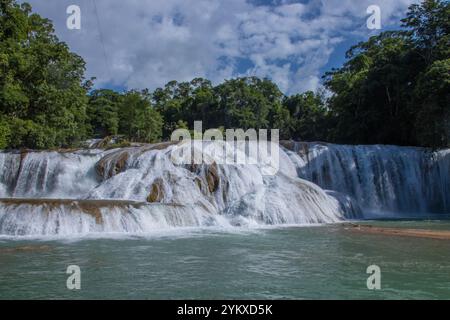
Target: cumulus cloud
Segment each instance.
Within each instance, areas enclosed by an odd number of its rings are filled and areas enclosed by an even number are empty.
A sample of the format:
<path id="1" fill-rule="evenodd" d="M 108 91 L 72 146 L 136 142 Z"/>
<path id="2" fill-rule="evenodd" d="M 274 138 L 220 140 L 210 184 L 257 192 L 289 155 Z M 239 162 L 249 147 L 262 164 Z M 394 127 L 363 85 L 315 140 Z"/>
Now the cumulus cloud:
<path id="1" fill-rule="evenodd" d="M 338 44 L 347 39 L 361 40 L 374 33 L 365 27 L 368 5 L 380 5 L 383 29 L 398 25 L 398 20 L 414 0 L 379 0 L 375 1 L 333 0 L 288 1 L 200 0 L 28 0 L 40 14 L 53 20 L 59 38 L 67 42 L 72 50 L 84 57 L 87 63 L 87 75 L 97 77 L 96 86 L 116 86 L 128 88 L 156 88 L 171 80 L 185 81 L 197 77 L 206 77 L 217 83 L 231 77 L 253 75 L 272 78 L 284 92 L 291 93 L 317 89 L 320 85 L 320 76 Z M 66 8 L 72 4 L 80 5 L 82 17 L 82 30 L 67 30 L 66 25 Z"/>

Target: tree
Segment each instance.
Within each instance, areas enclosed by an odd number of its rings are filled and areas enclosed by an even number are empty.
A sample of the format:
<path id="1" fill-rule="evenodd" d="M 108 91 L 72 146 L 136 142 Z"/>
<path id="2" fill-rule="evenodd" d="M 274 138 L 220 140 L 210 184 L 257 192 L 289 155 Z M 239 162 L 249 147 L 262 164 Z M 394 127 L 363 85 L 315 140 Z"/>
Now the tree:
<path id="1" fill-rule="evenodd" d="M 52 23 L 36 14 L 31 12 L 31 6 L 26 3 L 19 4 L 13 0 L 1 0 L 0 6 L 0 113 L 7 121 L 14 138 L 14 143 L 6 143 L 11 147 L 26 147 L 37 148 L 58 147 L 74 145 L 86 136 L 86 109 L 88 84 L 84 80 L 85 63 L 82 58 L 70 51 L 65 43 L 59 41 L 55 35 Z M 17 125 L 25 125 L 22 129 Z"/>
<path id="2" fill-rule="evenodd" d="M 448 1 L 434 0 L 426 0 L 419 4 L 414 4 L 410 6 L 406 16 L 402 21 L 402 26 L 407 30 L 406 32 L 411 39 L 416 51 L 421 57 L 426 65 L 430 65 L 434 61 L 448 58 L 450 53 L 450 5 Z"/>
<path id="3" fill-rule="evenodd" d="M 447 65 L 445 60 L 449 58 L 449 2 L 434 0 L 427 0 L 418 5 L 412 5 L 403 21 L 404 31 L 385 32 L 353 47 L 347 53 L 347 60 L 342 67 L 325 74 L 325 85 L 333 94 L 329 101 L 330 110 L 336 125 L 330 136 L 333 141 L 349 143 L 384 143 L 405 145 L 448 146 L 448 138 L 431 139 L 430 136 L 443 137 L 448 136 L 445 123 L 448 123 L 448 112 L 443 110 L 449 108 L 448 100 L 445 74 Z M 442 81 L 442 85 L 425 90 L 426 82 Z"/>
<path id="4" fill-rule="evenodd" d="M 328 117 L 328 113 L 323 96 L 319 93 L 315 93 L 311 91 L 306 91 L 308 92 L 287 97 L 284 100 L 284 104 L 290 115 L 292 131 L 291 134 L 291 138 L 298 140 L 326 140 L 328 136 L 328 125 L 327 121 Z"/>
<path id="5" fill-rule="evenodd" d="M 11 132 L 10 129 L 8 122 L 4 118 L 0 117 L 0 149 L 3 149 L 7 147 L 10 141 Z"/>
<path id="6" fill-rule="evenodd" d="M 118 106 L 119 124 L 119 133 L 124 134 L 130 141 L 145 142 L 156 142 L 161 138 L 162 134 L 163 119 L 159 112 L 151 105 L 150 99 L 150 95 L 147 90 L 140 91 L 132 90 L 125 93 Z"/>
<path id="7" fill-rule="evenodd" d="M 450 21 L 450 3 L 446 1 L 433 1 L 429 0 L 419 4 L 411 5 L 406 18 L 401 21 L 412 41 L 414 50 L 420 58 L 422 65 L 421 73 L 417 76 L 417 82 L 413 94 L 413 102 L 411 106 L 415 115 L 415 126 L 417 133 L 418 144 L 435 147 L 450 146 Z"/>
<path id="8" fill-rule="evenodd" d="M 444 146 L 450 147 L 450 59 L 435 61 L 420 77 L 414 92 L 415 103 L 417 107 L 417 112 L 415 121 L 415 126 L 417 131 L 418 139 L 421 144 L 437 148 Z"/>
<path id="9" fill-rule="evenodd" d="M 202 121 L 204 129 L 212 128 L 219 123 L 219 112 L 217 109 L 217 97 L 209 80 L 201 78 L 196 78 L 189 82 L 182 82 L 172 81 L 166 84 L 164 88 L 159 88 L 155 90 L 152 96 L 152 100 L 156 108 L 163 116 L 165 121 L 164 128 L 164 136 L 169 137 L 174 130 L 183 126 L 188 125 L 193 126 L 194 121 Z"/>
<path id="10" fill-rule="evenodd" d="M 218 108 L 221 114 L 221 122 L 227 128 L 241 128 L 245 130 L 251 128 L 258 129 L 263 128 L 267 128 L 269 125 L 268 117 L 270 112 L 271 105 L 276 98 L 274 92 L 274 96 L 269 96 L 270 94 L 265 86 L 264 82 L 269 80 L 262 80 L 255 77 L 239 78 L 226 81 L 215 88 L 219 103 Z"/>
<path id="11" fill-rule="evenodd" d="M 350 48 L 346 55 L 347 59 L 343 66 L 324 74 L 324 84 L 331 94 L 327 100 L 322 93 L 307 92 L 286 97 L 271 80 L 252 77 L 230 79 L 214 87 L 208 79 L 196 78 L 189 82 L 171 81 L 153 92 L 132 90 L 122 93 L 106 89 L 98 89 L 90 92 L 93 82 L 84 80 L 85 62 L 55 36 L 51 21 L 33 13 L 30 5 L 26 3 L 19 4 L 14 0 L 0 0 L 0 148 L 45 148 L 74 146 L 91 134 L 100 137 L 119 134 L 132 141 L 153 142 L 170 135 L 177 128 L 192 129 L 194 120 L 202 120 L 204 129 L 217 128 L 279 128 L 282 139 L 325 140 L 341 143 L 378 143 L 440 147 L 450 146 L 449 76 L 450 72 L 450 3 L 442 0 L 427 0 L 411 6 L 402 22 L 402 30 L 384 32 Z"/>
<path id="12" fill-rule="evenodd" d="M 89 100 L 87 112 L 90 125 L 90 133 L 102 137 L 118 134 L 119 125 L 118 106 L 121 101 L 122 97 L 120 94 L 112 90 L 106 89 L 99 89 L 91 92 L 89 96 Z"/>
<path id="13" fill-rule="evenodd" d="M 336 128 L 332 132 L 330 138 L 341 143 L 362 143 L 366 144 L 379 143 L 404 144 L 414 144 L 415 140 L 410 134 L 412 122 L 411 115 L 408 109 L 410 87 L 418 72 L 413 66 L 414 59 L 410 53 L 408 40 L 401 34 L 393 32 L 385 32 L 351 48 L 347 53 L 347 61 L 341 68 L 325 74 L 325 86 L 334 93 L 329 102 L 332 113 L 337 120 Z"/>

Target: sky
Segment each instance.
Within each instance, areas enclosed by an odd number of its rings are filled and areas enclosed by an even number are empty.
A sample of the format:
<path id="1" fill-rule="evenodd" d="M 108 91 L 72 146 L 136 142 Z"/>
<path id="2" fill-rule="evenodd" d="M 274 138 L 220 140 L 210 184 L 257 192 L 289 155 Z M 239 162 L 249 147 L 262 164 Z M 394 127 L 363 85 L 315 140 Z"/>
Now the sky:
<path id="1" fill-rule="evenodd" d="M 352 45 L 380 32 L 397 28 L 409 5 L 418 0 L 214 0 L 27 0 L 33 7 L 34 11 L 53 21 L 59 39 L 66 42 L 71 50 L 82 56 L 87 64 L 86 77 L 96 77 L 95 88 L 113 88 L 119 90 L 163 87 L 170 80 L 189 81 L 196 77 L 208 78 L 215 84 L 234 77 L 245 76 L 267 77 L 274 81 L 285 94 L 293 94 L 320 88 L 322 74 L 334 67 L 340 67 L 345 60 L 345 52 Z M 366 9 L 371 5 L 379 6 L 381 14 L 381 29 L 368 29 L 366 22 L 369 16 Z M 69 15 L 65 12 L 70 5 L 77 5 L 80 9 L 81 25 L 79 30 L 66 28 Z"/>

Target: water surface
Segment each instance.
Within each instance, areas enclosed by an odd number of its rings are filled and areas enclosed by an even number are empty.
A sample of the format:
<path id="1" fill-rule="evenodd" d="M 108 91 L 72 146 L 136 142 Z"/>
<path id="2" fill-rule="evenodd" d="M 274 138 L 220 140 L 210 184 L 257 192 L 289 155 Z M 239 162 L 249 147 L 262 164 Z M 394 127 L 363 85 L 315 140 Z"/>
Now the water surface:
<path id="1" fill-rule="evenodd" d="M 144 236 L 129 236 L 101 235 L 107 238 L 37 239 L 0 238 L 0 299 L 7 299 L 247 299 L 419 299 L 450 299 L 450 241 L 379 235 L 367 235 L 350 231 L 342 225 L 271 228 L 253 230 L 185 229 Z M 380 221 L 369 223 L 384 226 L 450 229 L 450 221 Z M 366 286 L 366 268 L 373 264 L 379 265 L 382 273 L 382 289 L 378 291 L 368 290 Z M 66 267 L 74 264 L 81 267 L 81 291 L 71 291 L 66 288 Z"/>

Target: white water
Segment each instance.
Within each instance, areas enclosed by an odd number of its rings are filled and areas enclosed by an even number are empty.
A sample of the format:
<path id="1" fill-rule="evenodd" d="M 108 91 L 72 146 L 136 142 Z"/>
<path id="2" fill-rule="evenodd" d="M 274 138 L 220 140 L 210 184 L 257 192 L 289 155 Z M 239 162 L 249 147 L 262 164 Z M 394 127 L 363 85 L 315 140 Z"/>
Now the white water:
<path id="1" fill-rule="evenodd" d="M 31 204 L 26 202 L 15 205 L 0 203 L 0 235 L 22 236 L 27 235 L 57 235 L 61 236 L 82 235 L 97 233 L 127 233 L 138 234 L 177 227 L 194 226 L 226 225 L 226 221 L 221 221 L 221 216 L 213 216 L 201 208 L 182 207 L 163 205 L 151 205 L 111 203 L 106 205 L 92 203 L 99 211 L 99 216 L 94 216 L 91 211 L 79 206 L 75 201 L 69 204 L 65 203 L 48 205 L 49 204 Z"/>
<path id="2" fill-rule="evenodd" d="M 176 165 L 170 160 L 175 147 L 156 148 L 149 146 L 107 151 L 91 150 L 63 153 L 52 152 L 0 153 L 0 198 L 34 198 L 42 201 L 20 200 L 0 200 L 0 235 L 77 235 L 112 232 L 127 233 L 142 233 L 179 227 L 242 226 L 331 223 L 361 216 L 362 212 L 369 210 L 408 212 L 449 212 L 450 151 L 443 151 L 432 156 L 422 149 L 381 146 L 347 146 L 312 144 L 295 144 L 293 151 L 281 150 L 280 155 L 280 169 L 275 176 L 264 176 L 262 165 L 217 165 L 217 184 L 212 192 L 208 187 L 208 165 L 203 164 L 193 168 L 188 165 Z M 146 202 L 155 181 L 159 186 L 158 205 Z M 49 199 L 87 199 L 83 204 L 73 201 L 59 201 L 44 200 Z M 117 200 L 135 201 L 125 203 Z M 106 203 L 99 200 L 112 200 Z"/>
<path id="3" fill-rule="evenodd" d="M 4 166 L 7 177 L 6 189 L 10 192 L 1 196 L 36 198 L 83 198 L 89 190 L 97 185 L 97 178 L 95 177 L 94 164 L 102 157 L 101 153 L 84 151 L 84 152 L 65 153 L 49 152 L 29 152 L 20 163 L 20 155 L 14 154 L 0 154 L 0 163 L 4 161 L 13 167 Z"/>
<path id="4" fill-rule="evenodd" d="M 31 152 L 22 156 L 16 153 L 0 153 L 0 162 L 3 168 L 0 178 L 0 198 L 7 198 L 0 202 L 0 235 L 61 235 L 109 232 L 144 233 L 152 230 L 176 227 L 211 226 L 250 226 L 284 224 L 332 223 L 342 220 L 346 214 L 337 200 L 329 196 L 320 187 L 297 177 L 295 168 L 283 151 L 280 156 L 283 164 L 276 176 L 264 176 L 262 165 L 217 165 L 217 184 L 214 190 L 210 190 L 208 184 L 208 165 L 203 164 L 192 169 L 190 165 L 175 165 L 170 159 L 175 146 L 169 146 L 161 150 L 146 146 L 104 152 L 97 150 L 68 153 L 44 152 Z M 154 182 L 159 182 L 161 196 L 158 205 L 146 203 Z M 90 206 L 87 210 L 74 203 L 50 201 L 54 199 L 87 199 Z M 133 205 L 114 202 L 118 200 L 130 200 L 140 204 Z M 95 202 L 106 199 L 114 201 L 107 204 Z M 20 201 L 8 202 L 7 199 L 24 198 Z M 41 201 L 32 201 L 26 198 L 41 199 Z M 96 219 L 99 209 L 101 218 Z M 103 170 L 97 170 L 100 163 Z"/>
<path id="5" fill-rule="evenodd" d="M 434 152 L 421 148 L 388 146 L 383 145 L 365 146 L 358 146 L 312 143 L 296 143 L 291 154 L 291 158 L 296 164 L 299 176 L 318 184 L 322 188 L 338 191 L 352 197 L 365 211 L 383 211 L 411 213 L 423 212 L 450 213 L 450 150 Z"/>

